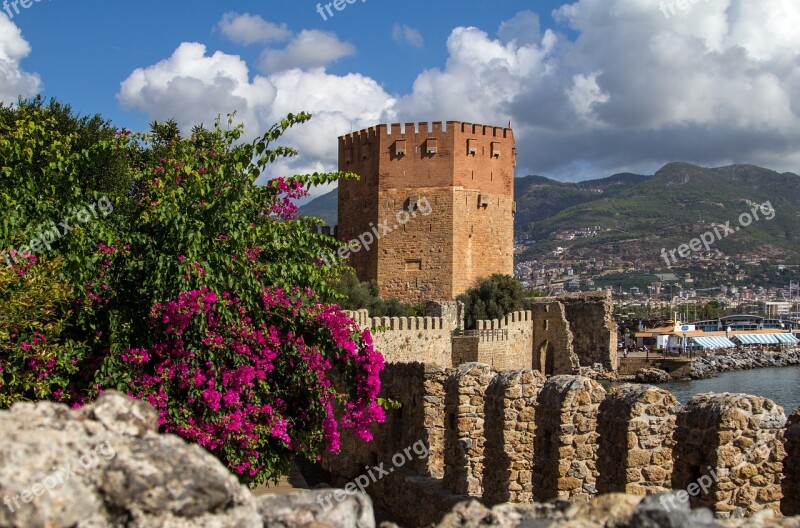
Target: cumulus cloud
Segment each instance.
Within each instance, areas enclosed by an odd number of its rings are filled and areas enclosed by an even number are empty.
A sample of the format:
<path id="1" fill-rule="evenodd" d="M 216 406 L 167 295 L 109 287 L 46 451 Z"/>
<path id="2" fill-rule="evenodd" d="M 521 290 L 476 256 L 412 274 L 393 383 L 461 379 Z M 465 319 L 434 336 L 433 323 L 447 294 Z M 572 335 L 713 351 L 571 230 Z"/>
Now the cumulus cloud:
<path id="1" fill-rule="evenodd" d="M 512 118 L 519 149 L 519 174 L 538 173 L 568 179 L 602 176 L 627 170 L 651 172 L 667 161 L 684 160 L 709 165 L 748 161 L 782 170 L 796 170 L 800 157 L 800 125 L 796 109 L 800 104 L 800 34 L 793 30 L 800 22 L 800 5 L 790 0 L 711 0 L 689 4 L 689 8 L 666 18 L 656 2 L 636 0 L 579 0 L 555 10 L 554 17 L 570 33 L 540 32 L 539 17 L 524 11 L 502 24 L 495 37 L 478 28 L 455 28 L 448 39 L 448 60 L 443 68 L 424 71 L 416 79 L 412 93 L 401 97 L 395 110 L 403 119 L 461 119 L 501 124 Z"/>
<path id="2" fill-rule="evenodd" d="M 392 30 L 392 39 L 399 44 L 407 44 L 420 49 L 424 46 L 424 39 L 420 31 L 411 27 L 397 23 L 395 23 Z"/>
<path id="3" fill-rule="evenodd" d="M 36 94 L 41 88 L 41 78 L 36 74 L 23 71 L 20 62 L 32 52 L 29 43 L 24 39 L 20 30 L 5 14 L 0 13 L 0 102 L 9 103 L 15 103 L 19 96 L 28 97 Z"/>
<path id="4" fill-rule="evenodd" d="M 529 45 L 537 43 L 541 39 L 540 18 L 538 14 L 532 11 L 526 10 L 518 13 L 509 20 L 502 22 L 498 31 L 498 36 L 501 42 L 507 43 L 515 40 L 519 45 Z"/>
<path id="5" fill-rule="evenodd" d="M 275 100 L 276 90 L 268 78 L 257 76 L 250 81 L 248 67 L 240 57 L 217 52 L 209 56 L 204 45 L 197 43 L 182 43 L 170 57 L 149 67 L 136 69 L 121 85 L 118 99 L 124 108 L 141 110 L 152 119 L 163 120 L 174 117 L 185 131 L 200 123 L 211 124 L 217 115 L 224 115 L 236 109 L 238 119 L 242 121 L 248 129 L 257 129 L 263 119 L 263 111 Z"/>
<path id="6" fill-rule="evenodd" d="M 706 0 L 666 17 L 657 3 L 647 0 L 577 0 L 553 12 L 557 27 L 543 30 L 536 12 L 522 11 L 491 33 L 486 28 L 454 27 L 447 41 L 447 60 L 443 65 L 420 72 L 408 94 L 387 94 L 375 80 L 360 74 L 332 75 L 323 66 L 356 50 L 330 33 L 302 31 L 283 49 L 266 49 L 260 65 L 265 73 L 250 79 L 246 64 L 239 57 L 217 53 L 209 56 L 200 44 L 183 44 L 169 59 L 135 72 L 122 85 L 120 101 L 161 119 L 175 115 L 182 124 L 211 120 L 216 113 L 239 109 L 239 115 L 262 129 L 287 112 L 309 109 L 317 118 L 286 137 L 305 154 L 280 169 L 330 170 L 336 167 L 336 136 L 380 122 L 453 119 L 503 125 L 513 120 L 519 156 L 518 175 L 533 173 L 568 179 L 605 176 L 620 171 L 652 172 L 665 162 L 679 160 L 714 166 L 734 162 L 751 162 L 779 170 L 796 170 L 800 160 L 800 62 L 796 59 L 800 53 L 800 5 L 794 0 Z"/>
<path id="7" fill-rule="evenodd" d="M 800 103 L 800 68 L 795 59 L 800 48 L 800 37 L 790 29 L 800 23 L 800 5 L 789 0 L 711 0 L 691 4 L 689 8 L 668 18 L 651 2 L 582 0 L 558 9 L 556 17 L 580 35 L 560 48 L 564 56 L 555 67 L 555 82 L 564 87 L 564 99 L 558 104 L 567 110 L 558 121 L 543 123 L 536 110 L 551 102 L 551 96 L 533 88 L 519 92 L 513 104 L 515 117 L 523 126 L 526 147 L 541 153 L 532 158 L 543 170 L 570 171 L 564 160 L 580 160 L 601 169 L 616 170 L 632 167 L 651 170 L 666 161 L 685 160 L 710 165 L 752 160 L 779 169 L 791 169 L 796 157 L 800 128 L 794 108 Z"/>
<path id="8" fill-rule="evenodd" d="M 199 123 L 212 124 L 217 115 L 237 111 L 237 119 L 245 124 L 247 137 L 254 137 L 291 112 L 309 111 L 315 116 L 310 122 L 291 130 L 284 136 L 282 143 L 299 149 L 302 156 L 273 164 L 265 177 L 336 170 L 339 135 L 375 124 L 396 102 L 375 80 L 359 74 L 333 75 L 321 68 L 284 70 L 268 76 L 256 75 L 252 78 L 246 64 L 240 57 L 219 52 L 209 54 L 203 44 L 183 43 L 169 58 L 148 67 L 135 70 L 121 85 L 118 99 L 124 107 L 143 111 L 152 119 L 163 120 L 175 117 L 184 132 Z"/>
<path id="9" fill-rule="evenodd" d="M 447 42 L 448 58 L 445 69 L 430 69 L 419 75 L 414 84 L 412 93 L 401 98 L 395 111 L 404 118 L 425 120 L 438 119 L 454 119 L 493 123 L 505 123 L 511 116 L 510 107 L 516 96 L 528 88 L 525 84 L 530 78 L 548 76 L 547 57 L 556 43 L 556 35 L 547 31 L 539 43 L 523 46 L 514 41 L 506 43 L 490 38 L 486 32 L 474 27 L 465 28 L 461 27 L 453 30 Z"/>
<path id="10" fill-rule="evenodd" d="M 245 45 L 285 40 L 291 37 L 292 33 L 285 24 L 276 24 L 268 21 L 257 15 L 243 14 L 232 12 L 226 12 L 215 28 L 233 42 Z"/>
<path id="11" fill-rule="evenodd" d="M 296 68 L 313 68 L 327 65 L 337 60 L 355 53 L 355 49 L 352 44 L 342 41 L 333 33 L 316 30 L 303 30 L 283 49 L 268 49 L 263 52 L 261 58 L 261 69 L 265 72 L 276 72 Z"/>

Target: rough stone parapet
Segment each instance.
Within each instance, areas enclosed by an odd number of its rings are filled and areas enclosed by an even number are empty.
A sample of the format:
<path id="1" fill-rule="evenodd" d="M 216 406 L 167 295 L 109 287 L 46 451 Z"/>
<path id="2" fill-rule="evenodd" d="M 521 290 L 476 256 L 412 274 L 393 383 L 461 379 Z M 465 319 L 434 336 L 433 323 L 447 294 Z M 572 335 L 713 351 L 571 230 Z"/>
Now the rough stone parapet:
<path id="1" fill-rule="evenodd" d="M 784 459 L 783 442 L 784 411 L 767 399 L 743 395 L 709 395 L 696 397 L 687 407 L 681 407 L 669 392 L 650 386 L 621 386 L 606 393 L 597 382 L 578 376 L 556 376 L 545 380 L 538 372 L 525 369 L 497 373 L 487 365 L 469 364 L 453 370 L 427 365 L 388 365 L 382 396 L 401 402 L 402 410 L 391 411 L 386 424 L 375 427 L 376 444 L 368 444 L 370 452 L 345 442 L 340 457 L 358 465 L 389 461 L 400 448 L 422 437 L 431 454 L 427 462 L 404 465 L 425 481 L 426 491 L 407 491 L 417 499 L 433 492 L 438 497 L 473 497 L 491 505 L 505 500 L 523 502 L 562 499 L 585 501 L 597 494 L 618 489 L 637 494 L 653 494 L 669 487 L 687 499 L 703 485 L 707 488 L 694 502 L 723 515 L 749 515 L 763 508 L 776 512 L 781 495 L 780 474 L 784 467 L 787 474 L 784 490 L 798 489 L 796 482 L 800 461 L 800 418 L 794 417 L 786 434 L 788 454 Z M 401 488 L 371 486 L 368 492 L 378 499 L 391 502 Z M 410 486 L 417 480 L 405 478 L 400 486 Z M 786 491 L 785 510 L 791 502 L 790 492 Z"/>
<path id="2" fill-rule="evenodd" d="M 341 451 L 337 453 L 327 453 L 322 460 L 323 467 L 337 477 L 335 483 L 340 486 L 364 473 L 365 466 L 371 467 L 382 462 L 389 463 L 394 455 L 420 442 L 428 453 L 427 457 L 410 457 L 406 462 L 406 466 L 420 475 L 442 478 L 444 471 L 445 397 L 445 383 L 455 369 L 445 369 L 435 364 L 411 363 L 387 364 L 381 375 L 382 390 L 381 396 L 398 403 L 400 408 L 387 410 L 385 423 L 373 425 L 372 430 L 375 441 L 368 443 L 363 442 L 346 429 L 341 432 Z"/>
<path id="3" fill-rule="evenodd" d="M 456 493 L 480 497 L 483 493 L 484 459 L 484 446 L 486 441 L 485 420 L 485 411 L 486 389 L 492 382 L 496 375 L 487 364 L 469 363 L 458 367 L 446 382 L 445 411 L 446 415 L 445 432 L 444 475 L 443 482 L 446 487 Z"/>
<path id="4" fill-rule="evenodd" d="M 795 409 L 788 418 L 785 433 L 785 447 L 786 455 L 783 465 L 783 471 L 784 479 L 782 483 L 782 488 L 783 496 L 781 504 L 782 513 L 787 516 L 800 515 L 800 409 Z"/>
<path id="5" fill-rule="evenodd" d="M 545 380 L 544 376 L 537 371 L 525 370 L 514 370 L 500 373 L 487 389 L 485 410 L 486 416 L 485 426 L 486 434 L 483 502 L 490 505 L 505 502 L 531 502 L 533 498 L 533 455 L 536 400 Z"/>
<path id="6" fill-rule="evenodd" d="M 534 446 L 534 496 L 537 500 L 566 499 L 585 501 L 596 494 L 598 437 L 597 420 L 600 405 L 607 392 L 595 381 L 585 377 L 564 375 L 552 377 L 544 385 L 537 400 L 535 441 Z"/>
<path id="7" fill-rule="evenodd" d="M 688 490 L 696 506 L 707 506 L 720 517 L 748 515 L 766 508 L 780 514 L 782 464 L 784 459 L 783 430 L 786 420 L 783 409 L 768 399 L 744 394 L 698 394 L 678 413 L 675 436 L 675 455 L 672 485 L 674 489 Z"/>
<path id="8" fill-rule="evenodd" d="M 680 404 L 669 391 L 650 386 L 622 385 L 611 390 L 599 407 L 598 429 L 600 440 L 598 456 L 598 489 L 599 493 L 622 492 L 640 495 L 659 493 L 671 489 L 675 421 Z"/>

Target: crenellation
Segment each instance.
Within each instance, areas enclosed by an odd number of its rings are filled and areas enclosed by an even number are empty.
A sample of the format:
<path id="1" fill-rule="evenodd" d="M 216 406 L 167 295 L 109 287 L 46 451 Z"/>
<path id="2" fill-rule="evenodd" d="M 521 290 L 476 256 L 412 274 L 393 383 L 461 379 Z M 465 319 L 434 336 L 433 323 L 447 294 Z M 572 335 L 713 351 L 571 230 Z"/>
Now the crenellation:
<path id="1" fill-rule="evenodd" d="M 524 369 L 500 372 L 486 390 L 485 421 L 486 439 L 484 464 L 483 501 L 487 506 L 507 502 L 525 503 L 533 501 L 533 457 L 536 402 L 537 397 L 545 382 L 544 376 L 538 372 Z"/>
<path id="2" fill-rule="evenodd" d="M 468 363 L 458 367 L 446 382 L 445 411 L 445 444 L 443 485 L 455 493 L 481 498 L 483 491 L 483 477 L 484 471 L 483 456 L 485 440 L 485 426 L 484 411 L 486 389 L 492 382 L 496 375 L 489 366 L 477 363 Z"/>
<path id="3" fill-rule="evenodd" d="M 675 434 L 674 461 L 672 484 L 673 489 L 687 489 L 691 484 L 703 483 L 706 492 L 692 495 L 691 501 L 694 506 L 706 506 L 721 517 L 750 515 L 761 510 L 768 509 L 780 515 L 781 482 L 784 459 L 783 432 L 786 421 L 783 409 L 768 399 L 744 394 L 697 394 L 678 414 Z"/>
<path id="4" fill-rule="evenodd" d="M 397 215 L 410 196 L 425 197 L 431 205 L 424 218 L 417 216 L 387 236 L 374 241 L 370 250 L 351 253 L 349 262 L 361 281 L 376 280 L 380 296 L 416 302 L 432 299 L 454 299 L 481 279 L 494 273 L 512 274 L 513 270 L 514 164 L 510 153 L 514 147 L 513 134 L 509 131 L 500 138 L 492 126 L 473 125 L 471 133 L 466 133 L 464 123 L 423 122 L 407 123 L 396 129 L 395 124 L 375 127 L 340 137 L 339 170 L 357 173 L 359 180 L 340 181 L 338 236 L 343 241 L 352 240 L 379 224 L 395 224 Z"/>
<path id="5" fill-rule="evenodd" d="M 596 482 L 598 477 L 597 464 L 598 438 L 597 419 L 600 405 L 607 393 L 597 381 L 585 377 L 565 375 L 550 377 L 544 385 L 537 399 L 533 486 L 535 499 L 543 501 L 557 499 L 587 501 L 597 494 Z"/>
<path id="6" fill-rule="evenodd" d="M 630 384 L 616 387 L 609 392 L 599 409 L 598 430 L 600 437 L 598 456 L 598 491 L 602 493 L 619 492 L 643 495 L 659 493 L 671 489 L 673 451 L 676 416 L 680 406 L 674 396 L 668 391 L 651 386 Z"/>
<path id="7" fill-rule="evenodd" d="M 464 362 L 481 362 L 499 369 L 533 368 L 547 375 L 577 374 L 581 366 L 592 366 L 597 363 L 616 369 L 616 343 L 610 343 L 616 337 L 616 328 L 608 328 L 611 306 L 600 297 L 600 302 L 592 302 L 581 312 L 576 297 L 572 296 L 564 302 L 559 298 L 549 298 L 532 302 L 529 310 L 513 312 L 500 319 L 476 321 L 476 331 L 468 331 L 463 335 L 454 332 L 463 329 L 463 308 L 453 301 L 431 302 L 427 309 L 429 314 L 422 318 L 401 318 L 387 322 L 379 317 L 372 321 L 364 312 L 354 317 L 361 328 L 378 331 L 375 337 L 375 347 L 384 354 L 387 362 L 418 360 L 436 362 L 445 367 L 454 367 Z M 585 320 L 580 335 L 583 339 L 582 357 L 576 353 L 572 325 L 567 312 L 570 303 L 577 304 L 571 311 L 583 313 Z M 426 341 L 436 342 L 434 350 L 421 349 L 411 356 L 409 336 L 417 331 L 413 341 L 423 347 Z M 605 351 L 588 353 L 589 343 Z"/>
<path id="8" fill-rule="evenodd" d="M 376 502 L 400 519 L 408 519 L 407 512 L 391 511 L 397 505 L 414 505 L 410 498 L 429 497 L 436 506 L 473 497 L 489 505 L 505 502 L 530 502 L 557 498 L 584 501 L 598 494 L 616 491 L 642 495 L 673 489 L 692 494 L 695 505 L 706 505 L 719 516 L 750 515 L 765 508 L 777 513 L 782 496 L 784 513 L 793 514 L 800 463 L 798 408 L 787 423 L 782 409 L 767 399 L 738 394 L 698 395 L 683 408 L 669 391 L 650 386 L 622 385 L 607 393 L 597 382 L 578 375 L 546 377 L 531 369 L 500 370 L 480 363 L 465 364 L 456 369 L 418 363 L 388 364 L 382 375 L 382 397 L 400 402 L 401 408 L 389 411 L 386 423 L 374 426 L 375 443 L 367 444 L 343 433 L 343 451 L 337 455 L 325 455 L 324 466 L 339 476 L 353 479 L 367 465 L 390 461 L 393 455 L 421 440 L 431 455 L 405 465 L 402 480 L 390 480 L 367 489 Z M 781 472 L 787 475 L 781 491 Z"/>

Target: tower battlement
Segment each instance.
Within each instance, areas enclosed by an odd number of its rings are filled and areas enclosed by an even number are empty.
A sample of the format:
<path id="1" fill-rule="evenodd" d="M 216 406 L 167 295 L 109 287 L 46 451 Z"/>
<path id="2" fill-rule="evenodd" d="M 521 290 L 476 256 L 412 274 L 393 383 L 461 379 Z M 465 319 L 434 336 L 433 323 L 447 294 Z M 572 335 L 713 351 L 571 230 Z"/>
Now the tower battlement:
<path id="1" fill-rule="evenodd" d="M 407 139 L 419 136 L 432 137 L 444 139 L 457 136 L 472 136 L 476 138 L 486 138 L 498 141 L 509 140 L 513 142 L 514 136 L 511 128 L 486 125 L 457 121 L 435 121 L 433 122 L 416 122 L 381 124 L 343 135 L 339 137 L 340 146 L 349 147 L 354 147 L 373 143 L 377 141 L 391 142 L 400 139 Z"/>
<path id="2" fill-rule="evenodd" d="M 516 210 L 513 198 L 513 184 L 516 155 L 513 129 L 458 121 L 381 124 L 339 137 L 339 171 L 356 173 L 360 179 L 339 182 L 339 238 L 349 242 L 380 224 L 397 227 L 365 251 L 352 255 L 350 263 L 362 281 L 377 280 L 380 296 L 415 302 L 434 299 L 446 300 L 455 298 L 482 278 L 496 273 L 511 274 L 513 270 L 513 218 Z M 414 216 L 414 220 L 397 225 L 396 216 L 409 213 L 408 207 L 417 207 L 423 197 L 431 207 L 430 214 Z"/>

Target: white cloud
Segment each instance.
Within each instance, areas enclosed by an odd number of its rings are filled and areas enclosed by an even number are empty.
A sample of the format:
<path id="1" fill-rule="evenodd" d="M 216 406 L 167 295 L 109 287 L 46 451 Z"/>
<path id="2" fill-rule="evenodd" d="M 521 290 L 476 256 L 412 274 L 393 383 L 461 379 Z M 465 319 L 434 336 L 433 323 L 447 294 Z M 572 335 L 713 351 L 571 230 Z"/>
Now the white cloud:
<path id="1" fill-rule="evenodd" d="M 526 89 L 524 82 L 530 77 L 537 75 L 547 75 L 548 66 L 545 59 L 555 43 L 555 35 L 548 31 L 539 43 L 521 47 L 515 42 L 504 43 L 490 38 L 485 32 L 474 27 L 468 28 L 459 27 L 452 31 L 447 44 L 449 56 L 444 70 L 430 69 L 420 74 L 414 84 L 412 93 L 400 99 L 396 111 L 402 119 L 439 120 L 453 119 L 492 123 L 505 123 L 511 115 L 510 105 L 518 94 Z"/>
<path id="2" fill-rule="evenodd" d="M 4 13 L 0 13 L 0 102 L 9 103 L 15 103 L 19 96 L 30 97 L 41 90 L 41 78 L 36 74 L 23 71 L 20 62 L 29 55 L 31 48 L 28 42 L 23 38 L 20 30 Z"/>
<path id="3" fill-rule="evenodd" d="M 603 93 L 597 83 L 597 73 L 588 75 L 578 74 L 573 77 L 573 82 L 572 86 L 568 91 L 568 98 L 571 105 L 575 112 L 581 117 L 591 121 L 591 115 L 593 108 L 596 104 L 607 103 L 610 97 L 607 93 Z"/>
<path id="4" fill-rule="evenodd" d="M 232 41 L 240 44 L 249 45 L 259 43 L 266 43 L 276 41 L 282 41 L 291 37 L 292 33 L 288 28 L 286 24 L 276 24 L 268 21 L 257 15 L 246 14 L 241 14 L 233 12 L 227 12 L 223 16 L 216 28 Z"/>
<path id="5" fill-rule="evenodd" d="M 514 40 L 521 45 L 530 45 L 539 42 L 541 38 L 540 27 L 540 19 L 539 15 L 532 11 L 521 11 L 509 20 L 502 22 L 498 31 L 498 36 L 502 43 L 507 43 Z"/>
<path id="6" fill-rule="evenodd" d="M 341 58 L 355 54 L 355 49 L 353 45 L 342 41 L 333 33 L 316 30 L 303 30 L 283 49 L 268 49 L 263 52 L 261 58 L 261 67 L 262 71 L 271 73 L 294 68 L 314 68 L 327 65 Z"/>
<path id="7" fill-rule="evenodd" d="M 282 139 L 282 143 L 299 149 L 302 156 L 273 164 L 265 177 L 321 171 L 336 170 L 339 136 L 352 130 L 374 125 L 394 104 L 395 100 L 374 80 L 359 74 L 339 76 L 327 73 L 323 68 L 285 70 L 269 76 L 256 75 L 251 81 L 247 66 L 240 57 L 219 52 L 208 55 L 202 44 L 183 43 L 169 58 L 148 67 L 137 69 L 122 83 L 118 98 L 123 106 L 145 112 L 150 119 L 165 120 L 174 117 L 185 132 L 198 123 L 212 124 L 217 115 L 236 111 L 238 120 L 245 123 L 247 137 L 254 138 L 290 112 L 309 111 L 315 116 L 310 122 L 290 130 Z"/>
<path id="8" fill-rule="evenodd" d="M 392 30 L 392 39 L 399 44 L 407 44 L 420 49 L 424 46 L 424 39 L 420 31 L 414 28 L 408 26 L 395 23 Z"/>
<path id="9" fill-rule="evenodd" d="M 501 25 L 496 39 L 477 28 L 454 28 L 448 40 L 448 58 L 444 68 L 426 70 L 417 77 L 412 93 L 402 96 L 395 110 L 402 120 L 462 119 L 503 125 L 512 117 L 520 156 L 519 174 L 540 173 L 567 179 L 604 175 L 623 170 L 652 171 L 667 161 L 684 160 L 711 166 L 745 160 L 781 170 L 796 170 L 800 157 L 800 65 L 796 58 L 800 52 L 800 4 L 792 0 L 709 0 L 690 4 L 690 8 L 667 18 L 659 9 L 659 3 L 646 0 L 578 0 L 559 9 L 553 15 L 578 37 L 572 38 L 547 30 L 541 36 L 537 16 L 524 11 Z"/>
<path id="10" fill-rule="evenodd" d="M 536 173 L 568 179 L 602 176 L 625 170 L 651 172 L 665 162 L 678 160 L 710 165 L 747 161 L 779 170 L 796 170 L 800 162 L 800 62 L 800 32 L 800 5 L 794 0 L 706 0 L 667 18 L 651 0 L 576 0 L 553 13 L 569 32 L 541 31 L 537 14 L 525 10 L 502 24 L 495 35 L 474 27 L 456 27 L 448 37 L 446 64 L 419 73 L 409 94 L 388 95 L 374 79 L 356 74 L 340 76 L 327 73 L 323 66 L 356 50 L 330 33 L 303 31 L 283 49 L 266 49 L 261 62 L 266 74 L 250 79 L 247 66 L 239 57 L 218 53 L 208 56 L 200 44 L 182 44 L 170 59 L 134 72 L 123 84 L 119 100 L 156 118 L 177 117 L 183 125 L 212 120 L 215 114 L 237 109 L 246 122 L 262 129 L 290 111 L 311 110 L 316 116 L 310 123 L 290 132 L 286 139 L 301 150 L 302 157 L 277 166 L 276 170 L 330 170 L 336 168 L 336 136 L 381 122 L 452 119 L 503 125 L 513 119 L 519 154 L 518 175 Z"/>
<path id="11" fill-rule="evenodd" d="M 217 52 L 210 56 L 206 55 L 206 46 L 196 43 L 182 43 L 171 57 L 148 67 L 136 69 L 121 85 L 118 99 L 123 107 L 143 111 L 152 119 L 163 120 L 174 117 L 185 131 L 199 123 L 211 124 L 218 113 L 223 116 L 232 111 L 237 110 L 237 119 L 242 121 L 249 130 L 257 129 L 262 121 L 262 113 L 273 101 L 276 95 L 276 89 L 266 77 L 257 76 L 250 82 L 248 67 L 240 57 Z"/>

